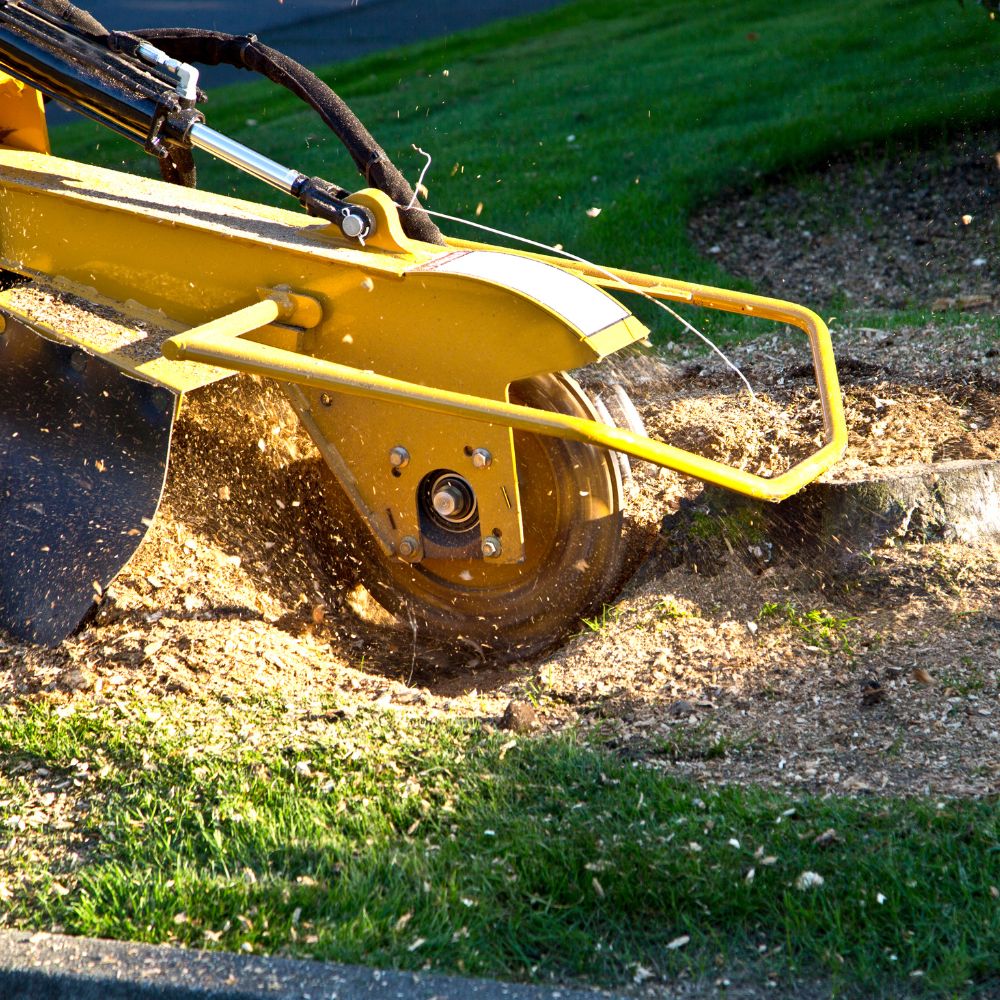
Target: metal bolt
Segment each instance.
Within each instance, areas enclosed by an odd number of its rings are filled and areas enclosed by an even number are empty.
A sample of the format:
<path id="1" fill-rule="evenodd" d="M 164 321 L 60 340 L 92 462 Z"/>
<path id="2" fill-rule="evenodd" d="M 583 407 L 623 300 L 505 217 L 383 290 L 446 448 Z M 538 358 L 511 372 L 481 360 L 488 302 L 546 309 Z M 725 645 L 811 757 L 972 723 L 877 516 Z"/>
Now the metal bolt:
<path id="1" fill-rule="evenodd" d="M 396 446 L 389 451 L 389 461 L 391 466 L 396 469 L 400 469 L 406 467 L 410 461 L 410 455 L 407 449 L 401 446 Z"/>
<path id="2" fill-rule="evenodd" d="M 361 219 L 356 215 L 346 214 L 342 217 L 341 226 L 345 236 L 352 238 L 357 238 L 363 230 L 363 224 Z"/>
<path id="3" fill-rule="evenodd" d="M 340 226 L 345 236 L 354 239 L 362 238 L 368 235 L 370 226 L 367 219 L 359 213 L 347 211 L 345 211 L 340 220 Z"/>
<path id="4" fill-rule="evenodd" d="M 495 558 L 500 556 L 502 549 L 500 539 L 493 535 L 489 535 L 482 539 L 482 553 L 485 558 Z"/>
<path id="5" fill-rule="evenodd" d="M 455 515 L 464 505 L 465 497 L 459 488 L 450 484 L 446 484 L 434 494 L 432 501 L 435 511 L 442 517 L 449 518 Z"/>
<path id="6" fill-rule="evenodd" d="M 398 545 L 398 553 L 400 557 L 408 561 L 416 558 L 419 552 L 419 541 L 412 536 L 405 536 L 400 541 Z"/>
<path id="7" fill-rule="evenodd" d="M 477 469 L 484 469 L 489 467 L 492 463 L 493 459 L 491 453 L 487 450 L 483 448 L 476 448 L 471 455 L 472 464 Z"/>

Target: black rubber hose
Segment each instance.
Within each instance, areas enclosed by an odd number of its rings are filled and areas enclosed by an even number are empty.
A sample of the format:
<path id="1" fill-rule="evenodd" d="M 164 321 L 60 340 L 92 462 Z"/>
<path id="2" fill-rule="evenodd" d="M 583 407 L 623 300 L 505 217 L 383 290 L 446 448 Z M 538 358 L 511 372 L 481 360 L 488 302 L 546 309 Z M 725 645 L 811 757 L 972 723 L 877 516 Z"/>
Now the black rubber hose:
<path id="1" fill-rule="evenodd" d="M 130 34 L 149 41 L 180 61 L 210 65 L 230 65 L 258 73 L 289 90 L 314 109 L 345 146 L 368 185 L 383 191 L 399 206 L 408 205 L 414 200 L 414 192 L 407 180 L 389 159 L 386 153 L 342 99 L 316 75 L 286 55 L 258 41 L 254 35 L 240 36 L 193 28 L 157 29 L 136 30 Z M 404 231 L 412 238 L 438 244 L 445 243 L 441 232 L 425 211 L 416 204 L 411 209 L 399 208 Z"/>
<path id="2" fill-rule="evenodd" d="M 97 39 L 104 39 L 111 33 L 88 12 L 74 5 L 67 0 L 32 0 L 33 4 L 49 14 L 66 22 L 80 31 Z"/>

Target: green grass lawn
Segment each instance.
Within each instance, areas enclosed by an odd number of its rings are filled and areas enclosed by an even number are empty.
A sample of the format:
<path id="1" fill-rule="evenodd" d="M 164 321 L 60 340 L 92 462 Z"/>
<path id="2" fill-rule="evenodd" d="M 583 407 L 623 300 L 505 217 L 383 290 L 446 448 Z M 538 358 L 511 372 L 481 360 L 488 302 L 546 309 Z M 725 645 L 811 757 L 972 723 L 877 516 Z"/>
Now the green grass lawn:
<path id="1" fill-rule="evenodd" d="M 490 735 L 474 722 L 429 722 L 416 713 L 343 710 L 344 706 L 122 704 L 98 709 L 25 708 L 0 714 L 0 795 L 15 842 L 2 853 L 3 922 L 92 935 L 542 980 L 612 983 L 681 973 L 713 978 L 738 971 L 784 984 L 802 976 L 869 997 L 894 994 L 900 983 L 961 994 L 996 981 L 1000 936 L 1000 823 L 995 804 L 793 798 L 751 789 L 700 790 L 574 741 Z"/>
<path id="2" fill-rule="evenodd" d="M 996 803 L 795 799 L 751 789 L 699 790 L 565 737 L 510 740 L 478 725 L 324 706 L 311 713 L 268 706 L 163 702 L 75 709 L 10 705 L 0 708 L 0 923 L 70 932 L 544 980 L 615 983 L 685 971 L 711 979 L 741 969 L 754 978 L 822 978 L 848 995 L 965 994 L 1000 989 L 1000 839 Z M 411 142 L 433 153 L 429 207 L 481 220 L 601 261 L 722 284 L 728 280 L 688 243 L 684 223 L 696 203 L 781 170 L 803 170 L 862 143 L 881 149 L 991 119 L 1000 105 L 1000 31 L 977 10 L 938 0 L 859 0 L 855 4 L 581 1 L 544 15 L 336 67 L 325 74 L 413 179 L 423 162 Z M 263 84 L 214 93 L 206 109 L 210 124 L 290 164 L 351 186 L 357 182 L 346 156 L 301 105 Z M 56 152 L 133 168 L 142 152 L 86 124 L 58 130 Z M 206 187 L 281 203 L 281 197 L 219 165 L 205 166 Z M 820 874 L 823 884 L 799 889 L 806 872 Z"/>

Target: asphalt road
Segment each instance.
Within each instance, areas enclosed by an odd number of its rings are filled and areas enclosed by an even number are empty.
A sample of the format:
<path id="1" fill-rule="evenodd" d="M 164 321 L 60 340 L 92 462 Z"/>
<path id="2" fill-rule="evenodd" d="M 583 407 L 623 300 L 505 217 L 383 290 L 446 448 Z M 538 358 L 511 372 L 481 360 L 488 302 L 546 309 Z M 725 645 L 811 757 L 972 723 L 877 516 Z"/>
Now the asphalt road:
<path id="1" fill-rule="evenodd" d="M 616 995 L 585 990 L 512 984 L 430 974 L 389 971 L 319 962 L 211 952 L 29 932 L 0 931 L 0 999 L 5 1000 L 616 1000 Z"/>

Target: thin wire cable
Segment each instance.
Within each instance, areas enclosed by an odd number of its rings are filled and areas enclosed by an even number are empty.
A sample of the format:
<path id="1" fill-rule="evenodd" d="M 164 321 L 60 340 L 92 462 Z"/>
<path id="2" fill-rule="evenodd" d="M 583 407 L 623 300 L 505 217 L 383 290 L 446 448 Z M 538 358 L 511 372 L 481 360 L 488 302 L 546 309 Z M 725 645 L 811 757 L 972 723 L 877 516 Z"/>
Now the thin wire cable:
<path id="1" fill-rule="evenodd" d="M 432 163 L 432 156 L 424 150 L 415 144 L 411 144 L 412 148 L 427 159 L 421 171 L 417 181 L 413 188 L 413 194 L 405 209 L 410 210 L 417 202 L 420 188 L 423 184 L 424 178 Z"/>
<path id="2" fill-rule="evenodd" d="M 742 382 L 754 403 L 759 401 L 753 388 L 743 373 L 717 345 L 673 308 L 600 265 L 560 248 L 464 218 L 432 210 L 421 205 L 421 209 L 432 217 L 448 220 L 542 249 L 578 262 L 601 273 L 627 291 L 639 295 L 667 313 L 700 339 L 719 356 L 725 365 L 735 373 Z M 419 189 L 433 161 L 431 154 L 412 143 L 412 148 L 427 158 L 421 171 L 410 202 L 405 208 L 410 209 L 417 200 Z"/>

